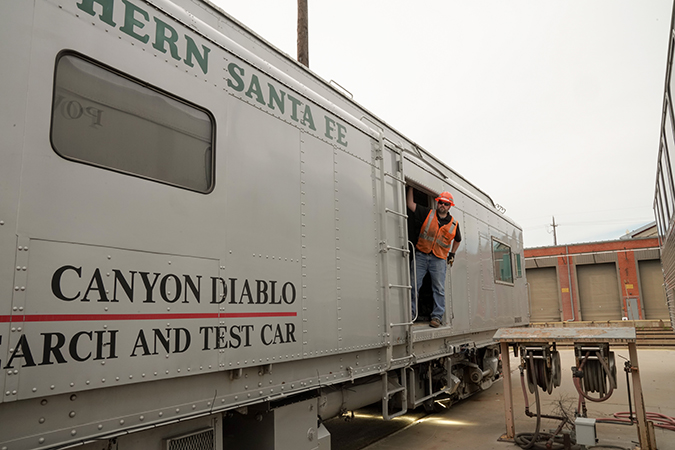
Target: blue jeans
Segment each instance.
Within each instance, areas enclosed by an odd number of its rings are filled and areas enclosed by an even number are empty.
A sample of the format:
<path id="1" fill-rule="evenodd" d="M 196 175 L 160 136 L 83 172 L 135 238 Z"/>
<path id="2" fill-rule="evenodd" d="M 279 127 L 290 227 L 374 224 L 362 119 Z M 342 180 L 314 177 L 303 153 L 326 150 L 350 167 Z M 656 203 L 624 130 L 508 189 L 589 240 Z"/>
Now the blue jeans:
<path id="1" fill-rule="evenodd" d="M 436 318 L 442 321 L 445 310 L 445 294 L 444 289 L 447 264 L 446 260 L 438 258 L 432 254 L 426 254 L 415 249 L 416 275 L 416 279 L 415 292 L 412 299 L 412 313 L 414 318 L 416 310 L 415 293 L 419 296 L 419 291 L 422 285 L 424 277 L 428 271 L 430 275 L 434 302 L 434 306 L 431 317 Z"/>

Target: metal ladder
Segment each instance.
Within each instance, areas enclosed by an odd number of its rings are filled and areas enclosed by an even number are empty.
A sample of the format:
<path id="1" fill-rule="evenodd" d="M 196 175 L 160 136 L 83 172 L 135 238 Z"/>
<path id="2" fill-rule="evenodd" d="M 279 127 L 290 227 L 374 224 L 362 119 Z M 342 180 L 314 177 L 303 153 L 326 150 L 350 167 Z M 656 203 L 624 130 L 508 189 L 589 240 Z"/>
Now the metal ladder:
<path id="1" fill-rule="evenodd" d="M 384 336 L 387 340 L 387 365 L 382 374 L 383 391 L 382 396 L 382 405 L 383 417 L 388 420 L 407 413 L 407 377 L 404 369 L 413 361 L 412 348 L 412 311 L 408 311 L 409 321 L 401 323 L 391 323 L 391 289 L 401 289 L 409 292 L 412 288 L 409 270 L 404 270 L 403 280 L 405 284 L 391 284 L 389 278 L 389 251 L 395 251 L 405 257 L 410 253 L 407 246 L 407 239 L 404 238 L 401 247 L 388 245 L 387 234 L 387 218 L 389 214 L 393 215 L 403 220 L 407 219 L 407 213 L 387 208 L 386 198 L 387 176 L 401 187 L 395 190 L 399 197 L 398 204 L 405 205 L 405 188 L 406 184 L 403 178 L 403 159 L 401 147 L 390 141 L 395 146 L 392 151 L 395 156 L 394 164 L 396 173 L 387 173 L 384 166 L 384 157 L 387 150 L 383 131 L 381 129 L 379 139 L 379 146 L 376 151 L 376 159 L 379 165 L 380 179 L 380 232 L 379 251 L 382 257 L 382 267 L 384 294 L 384 309 L 385 325 Z M 391 340 L 391 328 L 400 326 L 406 327 L 406 356 L 399 358 L 393 358 L 393 346 Z M 397 393 L 401 399 L 401 409 L 389 415 L 389 402 Z M 403 367 L 399 367 L 400 373 L 398 377 L 400 381 L 392 379 L 389 375 L 389 370 L 393 364 L 404 363 Z M 407 223 L 403 223 L 403 230 L 407 228 Z"/>

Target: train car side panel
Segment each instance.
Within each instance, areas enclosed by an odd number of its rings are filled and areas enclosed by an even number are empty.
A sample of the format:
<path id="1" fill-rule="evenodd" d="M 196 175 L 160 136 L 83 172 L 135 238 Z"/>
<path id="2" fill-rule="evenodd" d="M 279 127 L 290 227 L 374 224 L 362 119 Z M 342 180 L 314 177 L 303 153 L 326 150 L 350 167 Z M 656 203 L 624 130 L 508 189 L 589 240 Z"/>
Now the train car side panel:
<path id="1" fill-rule="evenodd" d="M 26 86 L 29 72 L 31 40 L 26 38 L 22 30 L 32 30 L 32 20 L 33 6 L 32 2 L 10 2 L 0 6 L 0 14 L 12 19 L 0 28 L 0 40 L 3 44 L 5 62 L 0 68 L 0 98 L 5 99 L 0 114 L 0 127 L 2 162 L 0 168 L 0 256 L 0 297 L 0 369 L 9 352 L 12 327 L 15 332 L 20 325 L 12 322 L 11 314 L 21 306 L 12 304 L 16 288 L 25 278 L 23 266 L 16 267 L 14 257 L 18 252 L 18 242 L 16 233 L 19 202 L 19 192 L 23 142 L 25 135 L 29 131 L 24 122 L 26 107 Z M 16 392 L 18 381 L 14 374 L 2 369 L 0 376 L 0 385 L 2 392 L 0 403 L 15 399 L 11 392 Z"/>

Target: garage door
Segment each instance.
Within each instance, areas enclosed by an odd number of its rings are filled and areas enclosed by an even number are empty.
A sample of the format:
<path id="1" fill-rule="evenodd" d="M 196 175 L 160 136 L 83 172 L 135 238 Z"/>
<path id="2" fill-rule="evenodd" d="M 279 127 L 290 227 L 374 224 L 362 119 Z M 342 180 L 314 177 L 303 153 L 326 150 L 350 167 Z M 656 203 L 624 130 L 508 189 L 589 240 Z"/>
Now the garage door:
<path id="1" fill-rule="evenodd" d="M 561 321 L 560 312 L 560 303 L 558 293 L 558 287 L 556 269 L 555 267 L 546 267 L 544 268 L 534 268 L 526 270 L 527 281 L 530 286 L 530 304 L 531 322 L 557 322 Z"/>
<path id="2" fill-rule="evenodd" d="M 642 295 L 645 315 L 645 319 L 652 320 L 669 320 L 669 314 L 663 287 L 663 277 L 660 260 L 644 260 L 638 262 Z"/>
<path id="3" fill-rule="evenodd" d="M 582 320 L 589 321 L 621 320 L 622 316 L 622 301 L 619 293 L 618 282 L 616 271 L 616 267 L 614 263 L 607 263 L 603 264 L 578 265 L 577 269 L 580 303 Z"/>

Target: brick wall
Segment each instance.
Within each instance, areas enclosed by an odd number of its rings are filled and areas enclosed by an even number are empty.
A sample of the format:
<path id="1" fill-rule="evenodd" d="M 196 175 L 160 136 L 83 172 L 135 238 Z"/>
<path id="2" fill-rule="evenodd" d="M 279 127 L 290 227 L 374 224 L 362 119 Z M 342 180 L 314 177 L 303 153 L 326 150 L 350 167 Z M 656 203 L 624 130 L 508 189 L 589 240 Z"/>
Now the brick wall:
<path id="1" fill-rule="evenodd" d="M 563 320 L 581 320 L 578 287 L 576 276 L 576 267 L 574 263 L 574 257 L 584 255 L 601 255 L 614 254 L 618 263 L 618 276 L 621 290 L 620 294 L 623 302 L 623 310 L 625 316 L 627 306 L 625 302 L 625 297 L 633 297 L 638 299 L 640 319 L 644 319 L 643 314 L 642 300 L 640 295 L 638 271 L 636 265 L 635 251 L 648 249 L 659 248 L 658 238 L 640 238 L 633 239 L 577 244 L 562 246 L 541 247 L 525 249 L 524 254 L 526 260 L 540 258 L 557 257 L 557 269 Z"/>

